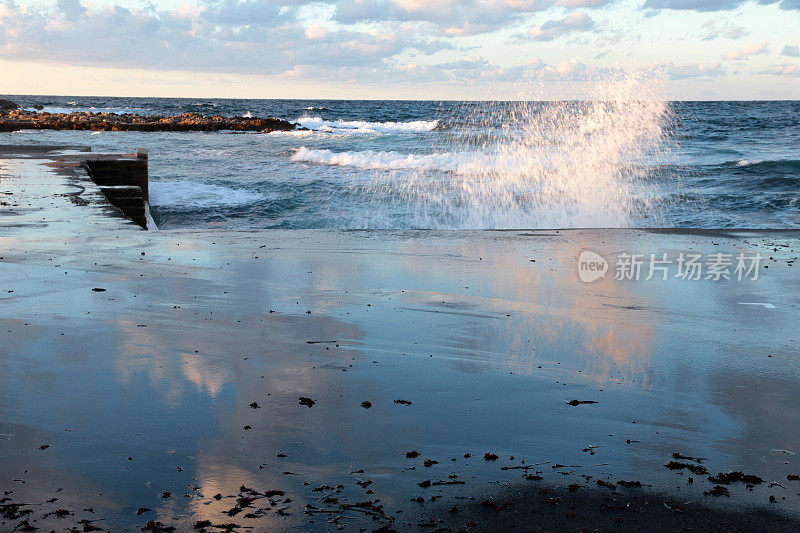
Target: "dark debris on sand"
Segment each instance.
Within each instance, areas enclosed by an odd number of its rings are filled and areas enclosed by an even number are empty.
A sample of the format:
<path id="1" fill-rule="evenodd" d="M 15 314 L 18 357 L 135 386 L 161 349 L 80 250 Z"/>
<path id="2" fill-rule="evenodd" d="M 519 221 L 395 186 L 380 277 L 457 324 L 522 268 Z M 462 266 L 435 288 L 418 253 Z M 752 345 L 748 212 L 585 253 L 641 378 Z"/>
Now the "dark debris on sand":
<path id="1" fill-rule="evenodd" d="M 468 489 L 466 493 L 460 491 L 468 483 L 452 472 L 443 479 L 434 476 L 443 465 L 432 459 L 426 459 L 422 464 L 429 468 L 433 477 L 417 482 L 424 495 L 412 498 L 413 509 L 387 509 L 379 498 L 360 499 L 342 484 L 325 484 L 305 489 L 311 498 L 296 497 L 307 504 L 292 508 L 293 497 L 288 497 L 284 489 L 259 490 L 243 485 L 233 494 L 207 496 L 208 501 L 230 501 L 232 505 L 221 510 L 219 520 L 210 519 L 169 523 L 151 519 L 138 526 L 142 531 L 154 533 L 190 529 L 207 532 L 259 530 L 263 523 L 257 520 L 267 517 L 288 517 L 299 512 L 311 524 L 321 524 L 320 518 L 335 529 L 369 531 L 523 531 L 538 530 L 571 531 L 595 530 L 632 531 L 658 530 L 743 531 L 757 530 L 782 531 L 800 531 L 800 522 L 765 508 L 744 512 L 707 507 L 701 500 L 677 501 L 665 495 L 651 492 L 638 480 L 593 479 L 591 475 L 581 474 L 582 481 L 565 484 L 526 484 L 531 481 L 543 481 L 540 471 L 529 473 L 537 464 L 496 465 L 498 471 L 523 471 L 523 485 L 506 485 L 506 489 Z M 13 521 L 13 529 L 20 531 L 36 531 L 34 505 L 14 502 L 7 496 L 0 500 L 0 531 Z M 721 498 L 725 502 L 731 493 L 726 485 L 744 483 L 749 486 L 763 483 L 763 478 L 737 471 L 705 477 L 711 483 L 704 493 L 707 498 Z M 704 471 L 705 467 L 696 463 L 700 460 L 680 454 L 672 455 L 688 462 L 672 460 L 665 467 L 674 470 Z M 72 510 L 59 507 L 39 516 L 56 518 L 67 522 L 80 517 Z M 373 493 L 374 481 L 364 478 L 363 468 L 348 473 L 361 474 L 353 483 L 368 495 Z M 100 531 L 97 520 L 82 519 L 69 531 Z M 491 466 L 500 458 L 497 454 L 488 451 L 484 456 Z M 152 508 L 140 507 L 135 514 L 139 516 L 154 512 Z M 415 450 L 404 453 L 408 459 L 416 459 L 421 455 Z M 173 498 L 172 492 L 164 491 L 160 498 Z M 365 528 L 365 520 L 375 526 Z"/>
<path id="2" fill-rule="evenodd" d="M 754 531 L 787 532 L 800 530 L 800 520 L 765 509 L 723 509 L 709 507 L 698 501 L 680 502 L 658 494 L 639 491 L 625 494 L 611 493 L 589 488 L 537 488 L 516 486 L 504 492 L 462 499 L 455 510 L 451 502 L 435 507 L 426 507 L 401 524 L 395 524 L 398 530 L 415 529 L 425 523 L 425 529 L 444 532 L 457 531 L 618 531 L 708 531 L 719 532 Z M 717 485 L 710 492 L 724 495 L 728 489 Z"/>
<path id="3" fill-rule="evenodd" d="M 300 405 L 304 405 L 310 408 L 316 403 L 315 400 L 314 400 L 309 397 L 300 397 L 299 399 L 299 403 Z"/>

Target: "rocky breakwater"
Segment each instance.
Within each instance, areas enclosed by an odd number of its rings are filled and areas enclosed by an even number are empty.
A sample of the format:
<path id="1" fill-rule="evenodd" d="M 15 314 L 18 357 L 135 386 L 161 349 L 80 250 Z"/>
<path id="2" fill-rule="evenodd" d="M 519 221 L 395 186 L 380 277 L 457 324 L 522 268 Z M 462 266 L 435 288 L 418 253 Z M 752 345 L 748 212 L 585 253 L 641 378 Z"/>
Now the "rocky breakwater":
<path id="1" fill-rule="evenodd" d="M 9 100 L 0 98 L 0 113 L 3 113 L 18 109 L 19 106 L 14 102 Z"/>
<path id="2" fill-rule="evenodd" d="M 284 120 L 273 118 L 208 116 L 192 113 L 172 116 L 105 113 L 75 112 L 67 114 L 39 112 L 17 109 L 0 110 L 0 132 L 35 129 L 64 130 L 121 131 L 219 131 L 223 130 L 257 132 L 287 131 L 296 129 L 297 125 Z"/>

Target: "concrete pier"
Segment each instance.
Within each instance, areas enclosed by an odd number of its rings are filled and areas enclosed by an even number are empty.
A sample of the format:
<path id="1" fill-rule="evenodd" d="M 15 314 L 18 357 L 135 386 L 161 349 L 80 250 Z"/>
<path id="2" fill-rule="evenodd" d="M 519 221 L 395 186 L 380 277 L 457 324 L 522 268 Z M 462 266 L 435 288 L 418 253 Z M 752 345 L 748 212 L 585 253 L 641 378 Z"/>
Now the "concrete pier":
<path id="1" fill-rule="evenodd" d="M 147 214 L 149 195 L 148 155 L 146 150 L 140 149 L 131 154 L 98 154 L 91 152 L 90 148 L 83 146 L 24 146 L 0 145 L 0 157 L 8 159 L 33 159 L 50 160 L 49 165 L 57 168 L 59 172 L 68 174 L 76 183 L 85 188 L 87 182 L 91 182 L 97 186 L 96 191 L 101 192 L 113 210 L 147 230 Z"/>
<path id="2" fill-rule="evenodd" d="M 97 184 L 108 199 L 111 204 L 122 210 L 125 215 L 147 230 L 147 220 L 145 212 L 149 200 L 148 177 L 148 160 L 146 151 L 139 150 L 136 154 L 119 156 L 105 155 L 98 157 L 93 156 L 85 160 L 83 164 L 93 182 Z"/>

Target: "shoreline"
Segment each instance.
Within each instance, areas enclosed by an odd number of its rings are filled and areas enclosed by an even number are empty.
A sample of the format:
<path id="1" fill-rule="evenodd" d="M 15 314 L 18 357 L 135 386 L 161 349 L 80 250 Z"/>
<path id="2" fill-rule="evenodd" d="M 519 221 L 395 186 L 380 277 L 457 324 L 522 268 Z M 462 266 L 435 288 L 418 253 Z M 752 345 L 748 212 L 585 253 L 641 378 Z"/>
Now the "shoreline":
<path id="1" fill-rule="evenodd" d="M 418 525 L 434 516 L 436 527 L 532 527 L 578 529 L 596 524 L 632 529 L 665 523 L 713 530 L 717 519 L 741 528 L 796 526 L 798 482 L 786 479 L 800 471 L 792 448 L 799 415 L 794 407 L 798 377 L 794 374 L 796 308 L 794 258 L 800 247 L 800 231 L 587 230 L 495 231 L 173 230 L 146 233 L 124 219 L 113 217 L 98 188 L 37 158 L 0 159 L 0 191 L 7 203 L 0 217 L 3 386 L 0 391 L 0 491 L 12 491 L 0 505 L 0 529 L 27 521 L 36 527 L 90 526 L 113 530 L 194 530 L 198 522 L 269 530 L 391 527 L 399 531 L 431 530 Z M 630 251 L 760 252 L 770 257 L 760 279 L 750 282 L 577 280 L 576 259 L 584 248 L 608 254 Z M 634 496 L 654 503 L 624 513 L 622 524 L 598 509 Z M 764 479 L 750 488 L 743 482 L 715 483 L 707 479 L 732 470 Z M 704 466 L 707 475 L 666 468 L 670 461 Z M 662 501 L 689 503 L 684 514 L 664 509 Z M 703 495 L 720 483 L 731 496 Z M 743 520 L 736 510 L 765 509 Z M 618 481 L 642 482 L 643 488 L 623 488 Z"/>

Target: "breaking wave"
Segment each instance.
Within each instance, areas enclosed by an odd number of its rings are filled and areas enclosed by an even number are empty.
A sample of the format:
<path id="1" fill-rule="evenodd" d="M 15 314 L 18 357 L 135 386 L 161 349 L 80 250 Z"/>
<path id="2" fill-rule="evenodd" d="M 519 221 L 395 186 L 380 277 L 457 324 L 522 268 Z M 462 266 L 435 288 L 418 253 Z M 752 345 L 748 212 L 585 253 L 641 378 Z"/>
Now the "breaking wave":
<path id="1" fill-rule="evenodd" d="M 463 151 L 464 139 L 446 135 L 433 147 L 435 153 L 428 155 L 402 154 L 394 152 L 354 152 L 334 153 L 328 150 L 298 150 L 293 157 L 308 162 L 378 169 L 413 169 L 409 172 L 375 172 L 371 183 L 362 190 L 377 200 L 392 199 L 396 210 L 413 212 L 416 227 L 460 228 L 627 227 L 635 220 L 649 219 L 658 222 L 664 196 L 652 174 L 667 157 L 670 150 L 670 106 L 659 95 L 655 81 L 650 78 L 628 75 L 596 84 L 591 101 L 546 103 L 522 102 L 509 108 L 504 106 L 495 117 L 483 110 L 474 117 L 474 132 L 487 122 L 502 124 L 501 131 L 488 142 L 480 138 L 467 146 L 481 146 L 481 153 Z"/>
<path id="2" fill-rule="evenodd" d="M 230 207 L 250 204 L 266 199 L 266 195 L 248 190 L 188 180 L 173 180 L 169 181 L 150 181 L 150 201 L 153 206 L 168 206 L 172 208 L 197 208 Z"/>
<path id="3" fill-rule="evenodd" d="M 312 149 L 302 146 L 291 157 L 291 161 L 326 165 L 356 167 L 361 169 L 384 170 L 413 169 L 466 174 L 479 171 L 486 168 L 487 153 L 470 151 L 458 153 L 406 154 L 394 151 L 376 151 L 370 150 L 337 152 L 327 149 Z"/>
<path id="4" fill-rule="evenodd" d="M 419 133 L 432 131 L 436 128 L 439 122 L 438 120 L 426 121 L 422 120 L 405 122 L 371 122 L 360 120 L 338 120 L 332 121 L 317 117 L 302 116 L 294 120 L 303 127 L 313 130 L 322 131 L 328 131 L 364 133 Z"/>

